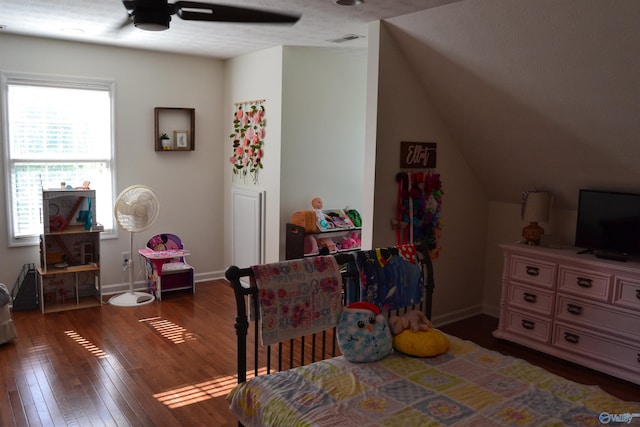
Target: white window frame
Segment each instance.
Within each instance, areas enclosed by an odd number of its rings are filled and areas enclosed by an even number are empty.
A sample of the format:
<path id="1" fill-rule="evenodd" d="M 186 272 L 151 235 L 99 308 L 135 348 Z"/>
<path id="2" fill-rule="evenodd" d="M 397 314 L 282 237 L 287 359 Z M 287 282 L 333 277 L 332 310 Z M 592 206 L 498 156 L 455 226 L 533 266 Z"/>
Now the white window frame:
<path id="1" fill-rule="evenodd" d="M 110 126 L 110 159 L 102 159 L 109 164 L 111 175 L 111 193 L 108 201 L 103 195 L 96 203 L 107 204 L 111 208 L 107 212 L 112 212 L 115 200 L 116 182 L 115 173 L 116 169 L 115 160 L 115 103 L 116 85 L 114 81 L 82 78 L 39 75 L 16 73 L 0 72 L 0 90 L 2 106 L 3 147 L 4 151 L 3 166 L 5 170 L 5 199 L 8 239 L 9 247 L 28 246 L 39 244 L 39 235 L 23 237 L 16 237 L 13 224 L 12 176 L 12 166 L 14 159 L 11 158 L 9 134 L 8 91 L 8 85 L 21 84 L 25 85 L 77 89 L 89 89 L 108 91 L 110 99 L 110 113 L 111 117 Z M 101 239 L 117 237 L 117 228 L 112 218 L 112 226 L 101 232 Z M 99 215 L 97 221 L 102 222 Z"/>

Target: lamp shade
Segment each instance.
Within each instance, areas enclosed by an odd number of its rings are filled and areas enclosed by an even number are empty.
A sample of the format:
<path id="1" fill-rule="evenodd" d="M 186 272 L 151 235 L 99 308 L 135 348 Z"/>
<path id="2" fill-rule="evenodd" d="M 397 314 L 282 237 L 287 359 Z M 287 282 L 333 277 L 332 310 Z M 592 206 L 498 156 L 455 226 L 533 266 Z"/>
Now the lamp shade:
<path id="1" fill-rule="evenodd" d="M 522 213 L 522 219 L 528 222 L 546 222 L 549 218 L 549 214 L 552 202 L 552 197 L 550 193 L 545 191 L 531 191 L 524 194 Z"/>

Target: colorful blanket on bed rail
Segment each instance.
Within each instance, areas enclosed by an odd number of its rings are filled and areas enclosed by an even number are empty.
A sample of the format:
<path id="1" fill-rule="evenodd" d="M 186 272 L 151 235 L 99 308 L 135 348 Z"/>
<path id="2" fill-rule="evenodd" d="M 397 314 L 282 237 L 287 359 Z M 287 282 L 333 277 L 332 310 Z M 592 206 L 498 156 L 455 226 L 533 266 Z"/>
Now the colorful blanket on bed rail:
<path id="1" fill-rule="evenodd" d="M 337 324 L 343 308 L 341 276 L 339 266 L 333 256 L 315 257 L 254 266 L 252 267 L 255 283 L 257 287 L 260 311 L 262 344 L 267 345 L 329 329 Z"/>
<path id="2" fill-rule="evenodd" d="M 624 402 L 595 387 L 574 383 L 521 360 L 491 351 L 449 335 L 450 347 L 449 353 L 433 358 L 415 358 L 394 354 L 376 363 L 353 364 L 341 356 L 291 370 L 254 378 L 234 388 L 227 397 L 232 411 L 244 426 L 351 426 L 356 427 L 385 426 L 389 427 L 424 426 L 511 426 L 534 427 L 603 425 L 608 414 L 640 414 L 640 403 Z M 632 425 L 640 420 L 634 418 Z"/>

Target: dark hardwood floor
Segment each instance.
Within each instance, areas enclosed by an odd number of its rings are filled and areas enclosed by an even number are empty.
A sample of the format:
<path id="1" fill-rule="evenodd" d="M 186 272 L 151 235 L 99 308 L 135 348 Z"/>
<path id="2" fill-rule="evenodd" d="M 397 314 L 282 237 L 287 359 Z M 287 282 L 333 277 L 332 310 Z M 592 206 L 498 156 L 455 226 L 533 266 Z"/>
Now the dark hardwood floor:
<path id="1" fill-rule="evenodd" d="M 178 293 L 167 295 L 162 301 L 135 308 L 105 306 L 43 315 L 36 311 L 12 313 L 19 337 L 15 340 L 0 346 L 0 426 L 236 426 L 236 422 L 229 412 L 225 398 L 228 391 L 235 383 L 235 308 L 232 291 L 224 280 L 197 284 L 196 294 Z M 487 316 L 478 316 L 467 320 L 444 326 L 442 330 L 476 342 L 488 348 L 526 359 L 547 369 L 580 382 L 598 385 L 610 393 L 626 400 L 640 400 L 640 386 L 626 382 L 493 338 L 490 332 L 497 327 L 497 319 Z"/>
<path id="2" fill-rule="evenodd" d="M 195 294 L 181 293 L 167 294 L 162 301 L 135 308 L 117 307 L 106 304 L 99 308 L 90 308 L 43 315 L 36 311 L 12 313 L 19 338 L 0 347 L 0 382 L 2 389 L 0 400 L 0 426 L 228 426 L 238 425 L 228 410 L 225 395 L 235 382 L 235 341 L 233 292 L 225 281 L 198 283 Z"/>

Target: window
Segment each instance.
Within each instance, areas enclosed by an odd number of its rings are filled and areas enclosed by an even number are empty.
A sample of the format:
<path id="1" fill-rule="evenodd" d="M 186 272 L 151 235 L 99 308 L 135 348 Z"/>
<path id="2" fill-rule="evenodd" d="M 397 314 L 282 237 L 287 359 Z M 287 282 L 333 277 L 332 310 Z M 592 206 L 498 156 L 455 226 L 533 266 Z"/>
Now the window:
<path id="1" fill-rule="evenodd" d="M 38 242 L 37 236 L 42 232 L 42 189 L 61 188 L 62 184 L 80 188 L 84 181 L 90 181 L 90 188 L 96 190 L 97 221 L 104 225 L 105 231 L 113 231 L 112 209 L 114 181 L 113 176 L 113 99 L 115 86 L 112 82 L 58 79 L 9 74 L 1 74 L 4 128 L 5 168 L 7 213 L 10 241 L 11 246 L 30 245 Z"/>

